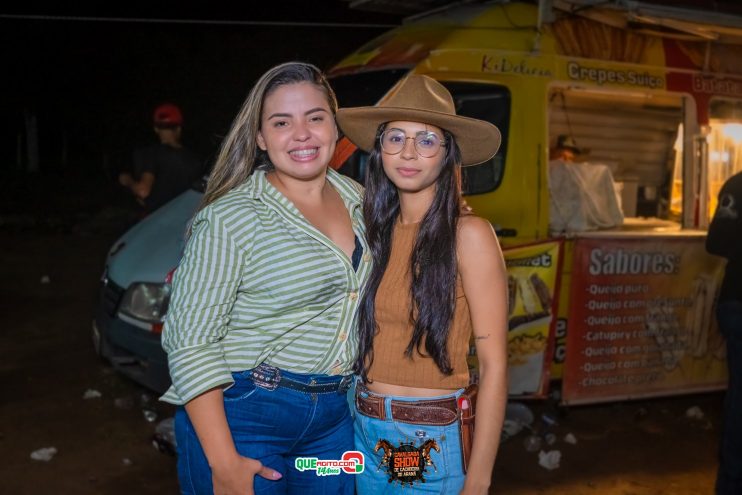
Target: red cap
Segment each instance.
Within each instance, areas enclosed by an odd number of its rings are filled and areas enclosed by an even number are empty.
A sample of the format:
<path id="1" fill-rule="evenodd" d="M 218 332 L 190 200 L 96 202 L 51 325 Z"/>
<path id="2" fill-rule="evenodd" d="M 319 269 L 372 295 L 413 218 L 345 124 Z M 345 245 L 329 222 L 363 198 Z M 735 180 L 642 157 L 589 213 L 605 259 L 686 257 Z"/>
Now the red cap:
<path id="1" fill-rule="evenodd" d="M 181 111 L 178 106 L 168 103 L 158 105 L 153 114 L 153 121 L 155 126 L 180 126 L 183 122 L 183 117 Z"/>

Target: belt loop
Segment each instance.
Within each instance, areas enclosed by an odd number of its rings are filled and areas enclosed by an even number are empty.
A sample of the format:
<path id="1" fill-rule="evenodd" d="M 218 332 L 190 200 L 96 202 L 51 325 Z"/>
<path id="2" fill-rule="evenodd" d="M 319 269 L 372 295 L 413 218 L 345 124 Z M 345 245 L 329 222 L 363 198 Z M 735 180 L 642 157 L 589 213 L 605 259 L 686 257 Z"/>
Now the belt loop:
<path id="1" fill-rule="evenodd" d="M 338 387 L 338 393 L 342 394 L 347 392 L 351 387 L 353 383 L 353 375 L 345 375 L 341 380 Z"/>
<path id="2" fill-rule="evenodd" d="M 311 398 L 312 402 L 317 402 L 317 394 L 315 393 L 311 393 Z M 313 377 L 309 382 L 309 386 L 311 387 L 316 385 L 316 381 Z"/>
<path id="3" fill-rule="evenodd" d="M 382 405 L 384 413 L 384 421 L 393 421 L 393 417 L 391 403 L 392 405 L 392 399 L 387 396 L 383 396 L 379 398 L 382 402 Z"/>

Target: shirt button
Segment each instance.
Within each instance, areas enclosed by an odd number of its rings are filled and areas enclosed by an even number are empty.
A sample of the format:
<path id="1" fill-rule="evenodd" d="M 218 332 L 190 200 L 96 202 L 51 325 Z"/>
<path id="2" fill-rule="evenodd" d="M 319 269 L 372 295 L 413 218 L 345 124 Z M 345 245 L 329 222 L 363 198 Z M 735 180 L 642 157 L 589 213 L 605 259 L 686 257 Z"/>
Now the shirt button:
<path id="1" fill-rule="evenodd" d="M 330 371 L 330 375 L 338 375 L 340 372 L 339 368 L 334 368 Z"/>
<path id="2" fill-rule="evenodd" d="M 349 295 L 350 299 L 354 301 L 356 300 L 358 296 L 357 292 L 351 292 Z"/>
<path id="3" fill-rule="evenodd" d="M 353 220 L 352 224 L 354 227 L 358 227 L 359 225 L 359 221 L 357 220 Z"/>
<path id="4" fill-rule="evenodd" d="M 347 332 L 341 332 L 339 336 L 339 340 L 342 342 L 344 342 L 346 341 L 348 336 Z"/>
<path id="5" fill-rule="evenodd" d="M 369 254 L 364 254 L 363 256 L 363 260 L 364 262 L 368 262 L 371 261 L 371 255 Z"/>

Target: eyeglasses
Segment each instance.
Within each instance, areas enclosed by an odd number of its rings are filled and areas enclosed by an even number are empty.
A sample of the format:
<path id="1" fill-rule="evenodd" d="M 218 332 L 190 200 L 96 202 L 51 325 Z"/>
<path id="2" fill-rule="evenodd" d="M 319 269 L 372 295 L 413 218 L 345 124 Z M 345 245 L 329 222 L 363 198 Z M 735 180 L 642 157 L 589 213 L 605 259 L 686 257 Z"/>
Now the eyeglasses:
<path id="1" fill-rule="evenodd" d="M 406 145 L 407 139 L 412 139 L 417 153 L 421 156 L 427 158 L 435 156 L 438 152 L 440 148 L 446 144 L 444 140 L 435 133 L 431 131 L 421 131 L 416 133 L 414 137 L 407 137 L 405 133 L 401 129 L 392 128 L 384 131 L 380 137 L 380 143 L 382 148 L 385 153 L 393 155 L 401 153 Z"/>

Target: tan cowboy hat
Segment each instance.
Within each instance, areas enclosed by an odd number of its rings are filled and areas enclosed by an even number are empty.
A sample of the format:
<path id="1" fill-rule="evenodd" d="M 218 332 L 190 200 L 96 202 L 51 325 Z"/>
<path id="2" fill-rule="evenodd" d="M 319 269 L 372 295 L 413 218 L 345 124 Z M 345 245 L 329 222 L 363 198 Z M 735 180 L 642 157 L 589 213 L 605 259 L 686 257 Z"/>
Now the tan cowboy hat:
<path id="1" fill-rule="evenodd" d="M 392 121 L 408 121 L 432 124 L 453 134 L 461 152 L 463 166 L 474 165 L 488 160 L 494 156 L 500 146 L 501 135 L 497 127 L 486 121 L 456 115 L 454 102 L 448 90 L 436 80 L 424 75 L 412 74 L 402 80 L 378 106 L 345 108 L 340 108 L 337 113 L 337 121 L 344 134 L 356 145 L 363 150 L 369 152 L 373 147 L 379 125 Z"/>

